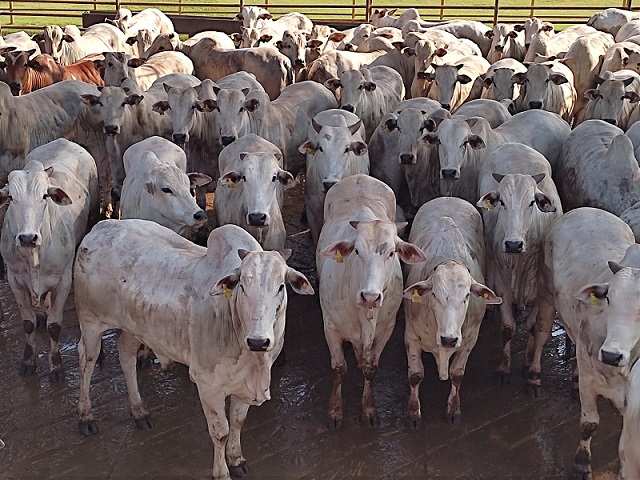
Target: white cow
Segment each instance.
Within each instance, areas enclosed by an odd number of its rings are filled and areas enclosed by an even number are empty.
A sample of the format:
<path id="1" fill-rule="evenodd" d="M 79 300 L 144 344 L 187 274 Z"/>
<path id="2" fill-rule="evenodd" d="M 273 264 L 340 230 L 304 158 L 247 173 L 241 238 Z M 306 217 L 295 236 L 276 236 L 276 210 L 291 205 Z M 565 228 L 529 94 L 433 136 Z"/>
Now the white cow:
<path id="1" fill-rule="evenodd" d="M 588 20 L 587 25 L 591 26 L 601 31 L 616 35 L 622 26 L 628 23 L 629 21 L 640 18 L 640 14 L 626 10 L 615 8 L 609 8 L 595 14 Z"/>
<path id="2" fill-rule="evenodd" d="M 314 294 L 313 289 L 303 275 L 287 266 L 280 252 L 262 252 L 258 243 L 246 232 L 235 226 L 223 226 L 209 234 L 207 249 L 194 244 L 166 228 L 144 220 L 126 220 L 107 220 L 97 225 L 80 246 L 74 272 L 74 289 L 81 336 L 78 346 L 80 367 L 79 431 L 84 435 L 97 434 L 98 427 L 93 415 L 89 393 L 91 376 L 100 350 L 101 337 L 106 329 L 115 328 L 122 330 L 118 340 L 119 358 L 127 386 L 131 412 L 138 428 L 151 428 L 149 413 L 144 409 L 136 378 L 136 354 L 141 341 L 152 349 L 165 368 L 173 361 L 187 365 L 198 390 L 214 448 L 213 479 L 230 480 L 230 474 L 247 475 L 247 467 L 240 446 L 240 432 L 250 405 L 259 405 L 270 398 L 270 368 L 283 346 L 287 299 L 285 281 L 299 294 Z M 224 410 L 226 397 L 230 402 L 229 418 Z M 128 268 L 132 261 L 137 268 Z"/>
<path id="3" fill-rule="evenodd" d="M 427 258 L 427 262 L 409 267 L 404 298 L 406 324 L 405 329 L 405 342 L 409 367 L 408 374 L 411 391 L 408 406 L 408 418 L 415 429 L 422 419 L 419 396 L 419 387 L 425 375 L 421 356 L 423 350 L 431 353 L 435 358 L 440 380 L 451 379 L 451 388 L 448 400 L 445 419 L 452 424 L 458 423 L 461 413 L 459 392 L 469 354 L 475 345 L 485 310 L 485 304 L 500 304 L 502 300 L 484 285 L 485 250 L 482 219 L 475 206 L 463 200 L 453 197 L 435 199 L 424 204 L 415 216 L 409 237 L 409 242 L 421 248 Z"/>
<path id="4" fill-rule="evenodd" d="M 620 477 L 624 479 L 632 479 L 640 476 L 640 457 L 637 455 L 640 449 L 640 365 L 637 361 L 630 373 L 627 386 L 626 407 L 623 422 L 623 427 L 619 445 L 620 469 Z"/>
<path id="5" fill-rule="evenodd" d="M 579 37 L 589 35 L 598 31 L 592 27 L 583 25 L 576 25 L 567 28 L 555 35 L 549 35 L 546 31 L 541 31 L 533 37 L 525 55 L 524 62 L 531 62 L 538 61 L 541 57 L 545 60 L 549 57 L 555 57 L 568 51 L 572 45 Z"/>
<path id="6" fill-rule="evenodd" d="M 542 32 L 546 33 L 550 37 L 554 35 L 554 25 L 550 22 L 546 22 L 534 17 L 528 19 L 522 24 L 518 24 L 514 25 L 514 31 L 519 32 L 524 32 L 524 45 L 526 49 L 528 49 L 535 34 Z"/>
<path id="7" fill-rule="evenodd" d="M 486 73 L 490 66 L 489 62 L 483 58 L 478 56 L 470 56 L 459 59 L 455 65 L 433 65 L 435 72 L 425 74 L 433 83 L 428 93 L 427 97 L 438 101 L 446 110 L 454 110 L 460 106 L 469 96 L 474 83 L 477 78 Z"/>
<path id="8" fill-rule="evenodd" d="M 58 342 L 63 319 L 64 307 L 72 285 L 72 269 L 76 248 L 86 231 L 97 219 L 99 211 L 98 180 L 95 162 L 89 153 L 81 147 L 65 139 L 59 139 L 34 149 L 29 153 L 24 169 L 11 171 L 7 184 L 0 191 L 0 205 L 8 204 L 0 241 L 0 251 L 7 266 L 7 278 L 19 309 L 26 335 L 25 349 L 19 372 L 23 375 L 30 375 L 36 372 L 36 310 L 43 308 L 42 300 L 48 295 L 47 328 L 51 341 L 51 350 L 49 354 L 49 377 L 52 382 L 64 381 L 64 369 Z"/>
<path id="9" fill-rule="evenodd" d="M 637 58 L 637 55 L 640 54 L 640 47 L 638 44 L 629 42 L 624 42 L 620 43 L 615 43 L 609 46 L 606 51 L 601 64 L 599 76 L 601 76 L 608 71 L 616 71 L 627 68 L 632 69 L 638 68 L 637 65 L 629 64 L 629 59 L 632 55 Z"/>
<path id="10" fill-rule="evenodd" d="M 522 30 L 513 28 L 516 26 L 502 23 L 495 24 L 492 30 L 485 33 L 485 36 L 491 40 L 491 46 L 487 57 L 488 61 L 492 64 L 501 59 L 507 57 L 513 58 L 519 61 L 523 61 L 525 56 L 524 34 Z"/>
<path id="11" fill-rule="evenodd" d="M 615 40 L 617 43 L 626 41 L 630 38 L 640 34 L 640 20 L 635 19 L 630 21 L 621 27 L 615 35 Z"/>
<path id="12" fill-rule="evenodd" d="M 477 204 L 482 210 L 487 248 L 488 284 L 503 300 L 501 311 L 503 350 L 502 360 L 497 370 L 503 382 L 508 382 L 511 372 L 511 340 L 515 334 L 516 326 L 513 310 L 514 305 L 521 307 L 531 304 L 532 310 L 526 321 L 530 336 L 525 355 L 524 367 L 529 385 L 537 396 L 541 384 L 540 363 L 543 346 L 547 339 L 553 323 L 553 315 L 549 323 L 548 317 L 539 315 L 538 276 L 543 263 L 544 239 L 555 221 L 562 215 L 562 208 L 556 188 L 551 177 L 551 165 L 542 155 L 528 146 L 517 143 L 506 143 L 495 149 L 482 166 L 478 184 L 481 197 Z"/>
<path id="13" fill-rule="evenodd" d="M 241 12 L 234 17 L 238 21 L 242 22 L 244 28 L 262 28 L 269 27 L 283 31 L 288 29 L 291 30 L 300 30 L 311 31 L 313 24 L 306 16 L 298 12 L 292 12 L 282 15 L 274 21 L 272 16 L 268 10 L 264 8 L 255 6 L 243 6 Z"/>
<path id="14" fill-rule="evenodd" d="M 292 188 L 296 184 L 293 176 L 282 168 L 283 164 L 282 153 L 275 145 L 254 134 L 247 134 L 221 150 L 218 161 L 220 172 L 219 187 L 216 191 L 216 200 L 214 204 L 220 225 L 235 224 L 246 230 L 255 238 L 265 250 L 283 250 L 286 234 L 282 213 L 284 189 Z"/>
<path id="15" fill-rule="evenodd" d="M 407 263 L 418 263 L 426 260 L 423 252 L 415 246 L 400 239 L 396 232 L 406 224 L 395 225 L 396 203 L 392 190 L 379 180 L 360 174 L 343 179 L 328 192 L 324 212 L 325 220 L 316 251 L 316 260 L 319 278 L 320 302 L 323 316 L 325 336 L 330 351 L 333 374 L 333 390 L 329 401 L 328 428 L 339 428 L 343 421 L 341 387 L 347 369 L 342 342 L 351 342 L 365 380 L 362 401 L 362 418 L 367 424 L 378 426 L 379 422 L 373 397 L 372 383 L 378 367 L 380 355 L 394 328 L 397 312 L 402 300 L 403 283 L 400 259 Z"/>
<path id="16" fill-rule="evenodd" d="M 135 36 L 139 30 L 145 30 L 150 31 L 154 38 L 158 35 L 162 34 L 166 34 L 174 32 L 174 27 L 172 22 L 161 10 L 154 8 L 146 8 L 133 16 L 131 11 L 125 8 L 120 8 L 114 20 L 104 19 L 119 29 L 128 37 Z"/>
<path id="17" fill-rule="evenodd" d="M 640 201 L 640 168 L 636 159 L 632 142 L 619 128 L 600 120 L 588 120 L 573 130 L 564 144 L 562 154 L 557 170 L 557 181 L 565 207 L 569 209 L 585 206 L 598 207 L 618 215 Z"/>
<path id="18" fill-rule="evenodd" d="M 514 100 L 520 95 L 520 85 L 512 81 L 513 75 L 517 73 L 526 73 L 527 67 L 520 62 L 512 58 L 504 58 L 497 61 L 489 68 L 484 76 L 479 78 L 482 82 L 480 97 L 500 101 L 504 99 Z M 469 98 L 478 98 L 477 94 L 471 93 Z M 474 85 L 474 92 L 479 81 L 476 80 L 476 85 Z"/>
<path id="19" fill-rule="evenodd" d="M 553 319 L 557 310 L 567 333 L 576 346 L 576 352 L 581 410 L 580 421 L 580 441 L 575 457 L 574 475 L 578 478 L 591 478 L 591 439 L 599 424 L 597 401 L 599 395 L 609 399 L 626 420 L 625 401 L 629 371 L 638 357 L 638 342 L 640 338 L 637 301 L 640 294 L 640 252 L 629 227 L 617 217 L 600 209 L 580 208 L 568 213 L 557 221 L 547 238 L 545 249 L 545 271 L 540 283 L 542 290 L 541 299 L 547 303 L 548 316 Z M 622 456 L 622 468 L 629 459 Z M 636 448 L 632 457 L 638 458 Z"/>
<path id="20" fill-rule="evenodd" d="M 399 73 L 389 67 L 383 66 L 365 67 L 358 70 L 351 69 L 341 72 L 338 78 L 334 78 L 325 82 L 326 87 L 335 90 L 339 89 L 339 104 L 342 109 L 355 114 L 362 119 L 367 135 L 367 141 L 384 115 L 394 109 L 404 98 L 405 90 L 402 78 Z"/>
<path id="21" fill-rule="evenodd" d="M 124 152 L 123 160 L 126 176 L 123 184 L 120 204 L 121 218 L 137 218 L 153 221 L 170 229 L 187 238 L 192 238 L 194 231 L 206 223 L 206 214 L 196 203 L 191 193 L 191 189 L 208 184 L 212 181 L 211 177 L 200 173 L 186 173 L 186 155 L 182 149 L 170 141 L 158 136 L 153 136 L 131 146 Z"/>
<path id="22" fill-rule="evenodd" d="M 307 79 L 315 81 L 323 84 L 329 79 L 338 77 L 341 72 L 347 70 L 358 70 L 363 66 L 368 65 L 375 61 L 378 57 L 385 55 L 387 52 L 386 48 L 369 52 L 356 52 L 337 50 L 331 50 L 324 53 L 308 67 Z M 395 49 L 391 45 L 390 50 Z"/>
<path id="23" fill-rule="evenodd" d="M 453 20 L 440 25 L 433 26 L 430 30 L 435 30 L 444 31 L 452 34 L 458 38 L 465 38 L 472 41 L 479 46 L 484 57 L 487 57 L 492 48 L 492 39 L 488 33 L 493 30 L 480 21 L 458 20 Z"/>
<path id="24" fill-rule="evenodd" d="M 299 147 L 301 153 L 306 153 L 305 199 L 307 218 L 314 242 L 317 243 L 323 221 L 323 212 L 326 193 L 338 182 L 343 178 L 360 173 L 369 174 L 369 159 L 367 146 L 364 142 L 365 132 L 361 120 L 355 115 L 344 110 L 329 109 L 316 115 L 312 120 L 312 124 L 308 131 L 307 141 Z"/>

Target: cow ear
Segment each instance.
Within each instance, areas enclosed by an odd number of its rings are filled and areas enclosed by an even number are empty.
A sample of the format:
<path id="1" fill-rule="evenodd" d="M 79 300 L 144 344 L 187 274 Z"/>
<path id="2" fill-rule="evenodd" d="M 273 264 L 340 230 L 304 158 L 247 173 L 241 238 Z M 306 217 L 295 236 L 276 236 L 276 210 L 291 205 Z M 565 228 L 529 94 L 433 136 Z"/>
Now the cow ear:
<path id="1" fill-rule="evenodd" d="M 127 62 L 127 66 L 133 68 L 137 68 L 144 64 L 145 60 L 144 60 L 140 58 L 132 58 Z"/>
<path id="2" fill-rule="evenodd" d="M 297 271 L 289 267 L 285 276 L 285 280 L 291 287 L 296 293 L 303 295 L 313 295 L 315 292 L 308 279 L 304 275 Z"/>
<path id="3" fill-rule="evenodd" d="M 166 93 L 169 93 L 172 87 L 169 85 L 165 83 L 162 84 L 164 89 Z"/>
<path id="4" fill-rule="evenodd" d="M 614 275 L 618 273 L 622 268 L 625 268 L 623 266 L 615 262 L 609 260 L 608 265 L 611 271 Z"/>
<path id="5" fill-rule="evenodd" d="M 8 64 L 4 61 L 0 61 L 0 69 L 6 69 L 7 65 Z"/>
<path id="6" fill-rule="evenodd" d="M 475 283 L 471 285 L 470 291 L 476 296 L 484 299 L 486 304 L 502 304 L 502 298 L 497 296 L 493 291 L 484 285 L 479 283 Z"/>
<path id="7" fill-rule="evenodd" d="M 0 207 L 2 207 L 6 205 L 10 200 L 10 196 L 9 192 L 8 185 L 4 185 L 6 186 L 0 190 Z"/>
<path id="8" fill-rule="evenodd" d="M 328 37 L 328 41 L 336 42 L 340 42 L 346 38 L 346 34 L 341 32 L 334 32 Z"/>
<path id="9" fill-rule="evenodd" d="M 199 111 L 204 112 L 211 112 L 219 109 L 215 100 L 207 99 L 199 102 L 198 101 L 194 103 L 194 107 Z"/>
<path id="10" fill-rule="evenodd" d="M 231 171 L 220 177 L 218 181 L 218 185 L 225 185 L 225 184 L 231 188 L 235 188 L 235 184 L 239 182 L 242 178 L 242 176 L 239 172 L 235 171 Z"/>
<path id="11" fill-rule="evenodd" d="M 91 94 L 84 94 L 82 95 L 81 96 L 81 101 L 85 104 L 89 106 L 94 106 L 100 103 L 99 97 Z"/>
<path id="12" fill-rule="evenodd" d="M 472 149 L 477 149 L 475 150 L 483 149 L 487 146 L 486 145 L 483 139 L 478 135 L 474 134 L 467 136 L 467 142 Z"/>
<path id="13" fill-rule="evenodd" d="M 467 84 L 471 82 L 473 80 L 468 75 L 464 74 L 457 76 L 457 81 L 461 84 Z"/>
<path id="14" fill-rule="evenodd" d="M 483 80 L 484 85 L 488 88 L 489 87 L 493 84 L 493 80 L 492 77 L 488 77 Z"/>
<path id="15" fill-rule="evenodd" d="M 525 28 L 523 24 L 515 24 L 513 27 L 514 31 L 516 32 L 520 32 L 524 31 Z"/>
<path id="16" fill-rule="evenodd" d="M 550 198 L 544 194 L 540 192 L 536 192 L 534 197 L 537 206 L 540 211 L 544 213 L 548 213 L 555 212 L 556 208 L 553 204 Z"/>
<path id="17" fill-rule="evenodd" d="M 132 94 L 132 95 L 127 96 L 125 100 L 125 103 L 132 106 L 137 105 L 144 99 L 143 95 L 136 94 Z"/>
<path id="18" fill-rule="evenodd" d="M 133 36 L 126 39 L 126 43 L 129 45 L 135 45 L 137 42 L 137 37 Z"/>
<path id="19" fill-rule="evenodd" d="M 493 191 L 484 195 L 475 205 L 480 208 L 485 208 L 491 212 L 500 200 L 500 195 L 498 191 Z"/>
<path id="20" fill-rule="evenodd" d="M 275 44 L 275 45 L 278 50 L 282 50 L 284 45 L 282 41 L 280 40 L 278 40 Z M 265 37 L 264 35 L 259 39 L 264 42 L 263 37 Z"/>
<path id="21" fill-rule="evenodd" d="M 492 39 L 494 36 L 494 34 L 492 30 L 488 30 L 490 31 L 485 32 L 484 36 L 490 39 Z"/>
<path id="22" fill-rule="evenodd" d="M 226 276 L 221 279 L 212 287 L 210 291 L 210 295 L 215 296 L 223 294 L 230 297 L 233 291 L 239 282 L 240 278 L 240 273 L 239 269 L 235 269 L 232 273 Z"/>
<path id="23" fill-rule="evenodd" d="M 596 100 L 602 98 L 602 96 L 598 90 L 596 89 L 589 89 L 584 92 L 584 98 L 595 101 Z"/>
<path id="24" fill-rule="evenodd" d="M 366 91 L 372 92 L 376 90 L 376 83 L 372 82 L 364 82 L 363 86 Z"/>
<path id="25" fill-rule="evenodd" d="M 245 97 L 251 90 L 249 87 L 244 87 L 246 88 L 241 89 L 242 93 L 243 93 Z"/>
<path id="26" fill-rule="evenodd" d="M 397 119 L 395 118 L 391 118 L 387 120 L 384 122 L 383 127 L 386 132 L 390 132 L 396 129 L 397 127 Z"/>
<path id="27" fill-rule="evenodd" d="M 624 96 L 623 94 L 623 99 L 626 98 L 632 103 L 635 103 L 639 101 L 640 99 L 640 97 L 636 92 L 632 91 L 628 91 L 630 92 L 626 92 Z"/>
<path id="28" fill-rule="evenodd" d="M 510 33 L 509 31 L 508 37 L 514 39 L 518 37 L 518 33 L 515 31 L 511 31 Z"/>
<path id="29" fill-rule="evenodd" d="M 71 36 L 67 34 L 65 34 L 62 36 L 62 40 L 67 42 L 70 43 L 74 42 L 75 41 L 74 37 Z"/>
<path id="30" fill-rule="evenodd" d="M 307 154 L 314 155 L 318 150 L 319 145 L 315 142 L 311 141 L 306 141 L 308 142 L 303 143 L 298 149 L 299 152 L 303 154 Z"/>
<path id="31" fill-rule="evenodd" d="M 212 178 L 210 176 L 197 172 L 187 173 L 189 179 L 191 188 L 200 187 L 204 186 L 212 182 Z"/>
<path id="32" fill-rule="evenodd" d="M 387 14 L 390 16 L 394 15 L 396 13 L 397 9 L 396 7 L 395 9 L 389 10 Z"/>
<path id="33" fill-rule="evenodd" d="M 433 133 L 426 133 L 422 138 L 422 142 L 424 143 L 428 143 L 431 145 L 437 145 L 441 142 L 440 141 L 437 134 Z"/>
<path id="34" fill-rule="evenodd" d="M 332 78 L 324 82 L 324 86 L 330 90 L 334 91 L 341 87 L 342 86 L 341 82 L 339 78 Z"/>
<path id="35" fill-rule="evenodd" d="M 415 264 L 425 262 L 427 259 L 424 253 L 421 249 L 411 243 L 400 241 L 396 245 L 396 251 L 399 255 L 401 260 L 405 263 L 410 264 Z"/>
<path id="36" fill-rule="evenodd" d="M 258 16 L 258 19 L 272 19 L 272 15 L 268 13 L 263 13 Z"/>
<path id="37" fill-rule="evenodd" d="M 153 182 L 150 181 L 145 183 L 145 188 L 148 193 L 152 196 L 154 196 L 155 191 L 155 187 Z"/>
<path id="38" fill-rule="evenodd" d="M 339 241 L 330 245 L 324 249 L 321 253 L 322 256 L 334 258 L 337 263 L 342 263 L 342 258 L 350 255 L 355 247 L 354 242 L 348 241 Z"/>
<path id="39" fill-rule="evenodd" d="M 102 59 L 96 59 L 98 60 L 93 60 L 93 65 L 94 63 L 95 68 L 99 70 L 104 69 L 104 60 Z"/>
<path id="40" fill-rule="evenodd" d="M 322 46 L 322 41 L 317 39 L 311 39 L 313 40 L 309 40 L 306 45 L 307 48 L 314 49 L 318 48 Z"/>
<path id="41" fill-rule="evenodd" d="M 415 48 L 407 47 L 403 48 L 402 47 L 401 53 L 406 56 L 409 57 L 416 56 L 416 53 Z"/>
<path id="42" fill-rule="evenodd" d="M 439 48 L 435 50 L 434 55 L 440 57 L 444 57 L 448 52 L 446 48 Z"/>
<path id="43" fill-rule="evenodd" d="M 63 189 L 56 187 L 49 187 L 47 190 L 47 196 L 56 204 L 60 206 L 67 206 L 72 204 L 72 200 Z"/>
<path id="44" fill-rule="evenodd" d="M 279 182 L 283 185 L 285 189 L 288 189 L 293 187 L 297 184 L 296 183 L 295 179 L 292 174 L 284 170 L 280 170 L 277 175 L 277 178 Z"/>
<path id="45" fill-rule="evenodd" d="M 164 115 L 166 111 L 170 110 L 170 106 L 168 101 L 160 101 L 155 103 L 152 107 L 152 111 L 153 111 L 161 115 Z"/>
<path id="46" fill-rule="evenodd" d="M 44 34 L 40 33 L 41 34 L 36 34 L 31 37 L 31 39 L 37 43 L 43 41 L 44 41 Z"/>
<path id="47" fill-rule="evenodd" d="M 632 84 L 635 79 L 634 77 L 629 77 L 623 80 L 623 82 L 624 86 L 626 87 Z"/>
<path id="48" fill-rule="evenodd" d="M 353 152 L 356 156 L 360 156 L 364 155 L 367 151 L 367 146 L 364 142 L 358 141 L 354 142 L 352 142 L 349 146 L 347 150 Z"/>
<path id="49" fill-rule="evenodd" d="M 601 306 L 603 301 L 607 298 L 609 287 L 609 283 L 605 283 L 601 284 L 592 284 L 584 286 L 581 290 L 577 293 L 576 298 L 580 301 L 587 304 L 595 306 Z"/>
<path id="50" fill-rule="evenodd" d="M 52 165 L 44 170 L 48 177 L 51 177 L 53 175 L 54 171 L 54 167 Z"/>
<path id="51" fill-rule="evenodd" d="M 525 81 L 527 77 L 527 72 L 521 72 L 514 74 L 511 78 L 511 82 L 514 83 L 520 84 L 520 85 L 524 84 Z"/>
<path id="52" fill-rule="evenodd" d="M 552 73 L 549 78 L 552 82 L 557 85 L 562 85 L 560 84 L 568 83 L 568 79 L 563 74 L 557 73 Z"/>
<path id="53" fill-rule="evenodd" d="M 501 183 L 501 182 L 505 175 L 498 173 L 494 172 L 493 171 L 492 176 L 497 183 Z"/>
<path id="54" fill-rule="evenodd" d="M 403 292 L 403 298 L 410 299 L 414 302 L 419 303 L 419 299 L 415 297 L 423 297 L 428 294 L 432 291 L 432 282 L 431 278 L 416 283 L 406 288 Z"/>
<path id="55" fill-rule="evenodd" d="M 255 112 L 260 106 L 260 102 L 258 99 L 252 98 L 254 99 L 250 99 L 245 102 L 245 109 L 250 112 Z"/>

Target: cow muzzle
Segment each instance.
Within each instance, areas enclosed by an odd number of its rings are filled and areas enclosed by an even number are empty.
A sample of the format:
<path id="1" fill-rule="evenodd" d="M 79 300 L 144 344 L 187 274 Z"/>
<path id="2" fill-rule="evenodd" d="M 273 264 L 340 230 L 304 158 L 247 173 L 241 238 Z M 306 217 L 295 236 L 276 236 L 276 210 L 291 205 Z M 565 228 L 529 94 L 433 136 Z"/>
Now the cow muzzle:
<path id="1" fill-rule="evenodd" d="M 268 226 L 268 214 L 259 212 L 254 212 L 247 215 L 247 220 L 250 225 L 256 227 L 263 227 Z"/>
<path id="2" fill-rule="evenodd" d="M 325 193 L 326 193 L 338 182 L 334 181 L 325 181 L 324 183 L 323 181 L 323 185 Z"/>
<path id="3" fill-rule="evenodd" d="M 401 154 L 400 157 L 400 163 L 403 165 L 410 165 L 415 164 L 415 156 L 412 154 Z"/>
<path id="4" fill-rule="evenodd" d="M 295 66 L 298 67 L 304 68 L 306 64 L 304 60 L 300 59 L 296 59 L 294 63 Z"/>
<path id="5" fill-rule="evenodd" d="M 37 233 L 30 233 L 24 232 L 16 235 L 16 245 L 19 247 L 32 249 L 38 247 L 41 243 L 41 239 Z"/>
<path id="6" fill-rule="evenodd" d="M 460 173 L 458 169 L 447 168 L 445 169 L 441 169 L 440 176 L 441 174 L 441 179 L 451 180 L 455 180 L 460 178 Z"/>
<path id="7" fill-rule="evenodd" d="M 183 145 L 188 142 L 188 135 L 183 133 L 173 133 L 172 138 L 173 142 L 178 145 Z"/>
<path id="8" fill-rule="evenodd" d="M 450 109 L 450 104 L 446 103 L 441 103 L 441 107 L 446 110 L 449 111 Z"/>
<path id="9" fill-rule="evenodd" d="M 603 121 L 612 125 L 616 126 L 617 124 L 617 120 L 615 119 L 603 119 Z"/>
<path id="10" fill-rule="evenodd" d="M 495 49 L 495 51 L 499 52 L 503 52 L 504 50 L 504 46 L 502 45 L 496 45 L 494 49 Z"/>
<path id="11" fill-rule="evenodd" d="M 199 210 L 193 214 L 193 219 L 197 222 L 195 223 L 200 224 L 205 223 L 206 219 L 206 215 L 204 211 L 203 210 Z"/>
<path id="12" fill-rule="evenodd" d="M 221 136 L 220 141 L 223 146 L 227 146 L 234 142 L 236 139 L 236 137 L 234 136 Z"/>
<path id="13" fill-rule="evenodd" d="M 542 109 L 542 102 L 540 101 L 530 101 L 528 105 L 529 107 L 529 109 Z"/>
<path id="14" fill-rule="evenodd" d="M 445 347 L 446 348 L 452 348 L 457 346 L 458 344 L 459 338 L 455 337 L 441 336 L 440 339 L 441 346 Z"/>
<path id="15" fill-rule="evenodd" d="M 104 127 L 104 131 L 106 135 L 110 136 L 114 136 L 118 134 L 119 132 L 119 127 L 115 125 L 105 125 Z"/>
<path id="16" fill-rule="evenodd" d="M 370 291 L 360 291 L 359 296 L 359 304 L 367 308 L 378 308 L 382 305 L 383 297 L 382 292 Z"/>
<path id="17" fill-rule="evenodd" d="M 600 352 L 600 360 L 604 363 L 611 366 L 617 367 L 621 367 L 625 365 L 627 361 L 623 362 L 624 355 L 616 352 L 612 352 L 601 349 Z"/>
<path id="18" fill-rule="evenodd" d="M 271 343 L 269 338 L 254 338 L 248 337 L 246 341 L 247 341 L 247 345 L 250 350 L 256 352 L 265 352 L 268 350 Z"/>
<path id="19" fill-rule="evenodd" d="M 347 111 L 351 113 L 355 113 L 355 107 L 349 104 L 341 106 L 341 109 Z"/>
<path id="20" fill-rule="evenodd" d="M 521 239 L 507 239 L 504 243 L 504 252 L 511 254 L 519 254 L 525 252 L 525 242 Z"/>
<path id="21" fill-rule="evenodd" d="M 426 71 L 418 71 L 416 75 L 418 79 L 424 80 L 428 79 L 428 75 Z"/>
<path id="22" fill-rule="evenodd" d="M 20 95 L 22 88 L 21 84 L 16 82 L 10 82 L 9 85 L 12 95 L 16 96 Z"/>

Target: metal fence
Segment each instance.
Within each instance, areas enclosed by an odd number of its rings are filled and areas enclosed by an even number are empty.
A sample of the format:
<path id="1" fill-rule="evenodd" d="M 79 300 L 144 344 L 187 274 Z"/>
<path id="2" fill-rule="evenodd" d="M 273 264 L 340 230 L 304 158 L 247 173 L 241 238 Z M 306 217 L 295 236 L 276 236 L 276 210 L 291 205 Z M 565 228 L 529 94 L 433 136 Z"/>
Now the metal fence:
<path id="1" fill-rule="evenodd" d="M 430 20 L 444 20 L 462 18 L 481 21 L 490 24 L 515 21 L 534 16 L 561 26 L 584 22 L 596 12 L 614 6 L 637 11 L 630 0 L 618 0 L 619 3 L 599 6 L 582 4 L 577 0 L 570 0 L 568 5 L 557 5 L 557 0 L 486 0 L 478 5 L 477 0 L 427 0 L 419 5 L 396 3 L 390 5 L 383 0 L 328 0 L 324 3 L 301 3 L 305 0 L 236 0 L 227 3 L 201 0 L 147 0 L 129 2 L 118 0 L 56 0 L 42 1 L 38 0 L 24 1 L 5 0 L 0 2 L 0 23 L 3 33 L 18 30 L 34 30 L 51 23 L 62 23 L 59 19 L 79 25 L 82 13 L 89 11 L 114 12 L 120 7 L 128 8 L 134 12 L 151 7 L 156 7 L 169 14 L 229 18 L 237 14 L 244 4 L 264 6 L 276 15 L 292 11 L 300 11 L 308 15 L 312 20 L 352 21 L 367 22 L 374 10 L 383 8 L 403 10 L 409 7 L 417 8 L 422 18 Z"/>

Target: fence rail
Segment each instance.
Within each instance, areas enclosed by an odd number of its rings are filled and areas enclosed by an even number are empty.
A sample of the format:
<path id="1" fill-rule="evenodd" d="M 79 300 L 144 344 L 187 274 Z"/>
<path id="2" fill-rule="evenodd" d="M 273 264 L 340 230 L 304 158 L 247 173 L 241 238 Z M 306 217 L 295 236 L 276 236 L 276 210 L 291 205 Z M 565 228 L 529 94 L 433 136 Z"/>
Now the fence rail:
<path id="1" fill-rule="evenodd" d="M 584 22 L 597 11 L 614 6 L 631 10 L 640 10 L 632 5 L 632 0 L 618 0 L 619 4 L 598 6 L 575 3 L 581 0 L 569 0 L 570 5 L 560 6 L 547 5 L 549 0 L 529 0 L 485 0 L 486 4 L 475 4 L 475 0 L 427 0 L 429 4 L 413 5 L 399 3 L 390 5 L 382 0 L 329 0 L 323 4 L 304 3 L 304 0 L 238 0 L 226 3 L 198 0 L 123 1 L 119 0 L 78 0 L 22 1 L 0 1 L 0 23 L 3 33 L 18 30 L 36 30 L 47 24 L 56 23 L 55 17 L 64 18 L 66 22 L 81 25 L 81 15 L 86 12 L 99 12 L 113 13 L 120 7 L 125 7 L 135 12 L 151 7 L 159 8 L 169 14 L 229 18 L 237 14 L 245 3 L 266 7 L 276 15 L 295 10 L 304 12 L 313 20 L 336 20 L 366 22 L 376 8 L 397 9 L 401 11 L 411 6 L 417 8 L 423 18 L 429 20 L 446 20 L 460 18 L 476 20 L 491 24 L 501 21 L 511 22 L 534 16 L 561 26 Z"/>

